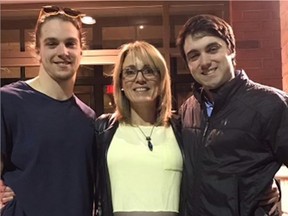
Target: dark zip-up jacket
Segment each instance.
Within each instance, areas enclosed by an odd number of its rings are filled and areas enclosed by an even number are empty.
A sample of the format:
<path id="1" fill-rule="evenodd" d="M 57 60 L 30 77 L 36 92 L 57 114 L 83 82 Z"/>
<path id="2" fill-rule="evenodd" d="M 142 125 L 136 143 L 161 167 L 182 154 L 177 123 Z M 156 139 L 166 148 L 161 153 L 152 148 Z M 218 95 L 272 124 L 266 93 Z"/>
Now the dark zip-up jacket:
<path id="1" fill-rule="evenodd" d="M 119 123 L 113 114 L 103 114 L 96 120 L 95 125 L 96 136 L 97 150 L 97 164 L 98 176 L 97 174 L 98 179 L 96 185 L 96 194 L 98 194 L 98 198 L 96 198 L 97 202 L 97 207 L 98 211 L 97 215 L 102 216 L 113 216 L 113 210 L 111 192 L 111 188 L 109 175 L 107 163 L 107 153 L 113 137 L 119 125 Z M 170 119 L 170 123 L 173 129 L 176 139 L 178 143 L 183 156 L 182 146 L 181 144 L 182 142 L 180 134 L 181 130 L 180 119 L 176 117 Z M 180 204 L 181 202 L 181 196 L 180 198 Z M 184 162 L 184 156 L 183 159 Z"/>
<path id="2" fill-rule="evenodd" d="M 288 165 L 288 94 L 274 88 L 258 84 L 248 79 L 244 71 L 235 71 L 236 77 L 216 91 L 214 97 L 214 108 L 210 117 L 208 117 L 205 104 L 204 91 L 195 83 L 194 94 L 182 105 L 180 112 L 183 129 L 182 130 L 183 144 L 185 155 L 185 186 L 186 216 L 242 216 L 265 215 L 263 210 L 258 205 L 259 198 L 269 186 L 275 174 L 282 164 Z"/>

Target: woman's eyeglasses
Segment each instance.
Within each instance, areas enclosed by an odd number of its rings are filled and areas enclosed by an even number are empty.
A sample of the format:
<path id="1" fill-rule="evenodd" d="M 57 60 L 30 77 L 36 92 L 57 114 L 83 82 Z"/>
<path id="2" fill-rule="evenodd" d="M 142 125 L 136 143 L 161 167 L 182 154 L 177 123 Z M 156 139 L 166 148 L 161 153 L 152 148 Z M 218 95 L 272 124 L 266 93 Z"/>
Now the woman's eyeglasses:
<path id="1" fill-rule="evenodd" d="M 141 69 L 137 69 L 136 67 L 127 67 L 122 70 L 122 76 L 125 80 L 130 81 L 131 81 L 135 80 L 139 72 L 141 72 L 143 77 L 147 80 L 152 80 L 156 78 L 156 77 L 160 75 L 159 71 L 158 69 L 154 69 L 149 66 L 145 66 Z"/>
<path id="2" fill-rule="evenodd" d="M 57 6 L 53 6 L 47 5 L 49 6 L 43 6 L 41 12 L 42 10 L 42 13 L 53 15 L 62 14 L 75 19 L 81 17 L 85 16 L 86 15 L 80 12 L 80 11 L 69 8 L 61 8 Z M 41 13 L 40 14 L 41 16 Z"/>

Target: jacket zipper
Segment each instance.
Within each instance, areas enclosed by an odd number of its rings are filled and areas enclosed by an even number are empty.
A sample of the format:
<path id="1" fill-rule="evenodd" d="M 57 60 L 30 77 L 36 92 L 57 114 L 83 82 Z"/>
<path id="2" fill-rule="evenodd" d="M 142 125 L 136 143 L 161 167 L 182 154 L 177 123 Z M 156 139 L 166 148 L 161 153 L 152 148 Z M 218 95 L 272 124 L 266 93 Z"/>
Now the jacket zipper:
<path id="1" fill-rule="evenodd" d="M 210 124 L 210 118 L 207 118 L 205 124 L 204 133 L 203 131 L 202 139 L 202 143 L 205 143 L 205 138 L 207 137 L 208 131 Z"/>

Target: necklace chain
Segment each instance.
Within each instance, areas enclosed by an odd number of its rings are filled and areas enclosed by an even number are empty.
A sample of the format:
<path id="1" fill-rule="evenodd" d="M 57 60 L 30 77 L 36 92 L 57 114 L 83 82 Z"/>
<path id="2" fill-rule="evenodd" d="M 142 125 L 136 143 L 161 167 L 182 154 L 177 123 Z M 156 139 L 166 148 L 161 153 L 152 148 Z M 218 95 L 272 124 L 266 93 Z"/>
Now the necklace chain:
<path id="1" fill-rule="evenodd" d="M 153 144 L 151 142 L 151 136 L 152 136 L 155 125 L 153 125 L 152 130 L 151 128 L 150 134 L 151 135 L 147 136 L 146 135 L 141 128 L 137 125 L 137 126 L 146 139 L 148 147 L 150 151 L 153 151 Z"/>

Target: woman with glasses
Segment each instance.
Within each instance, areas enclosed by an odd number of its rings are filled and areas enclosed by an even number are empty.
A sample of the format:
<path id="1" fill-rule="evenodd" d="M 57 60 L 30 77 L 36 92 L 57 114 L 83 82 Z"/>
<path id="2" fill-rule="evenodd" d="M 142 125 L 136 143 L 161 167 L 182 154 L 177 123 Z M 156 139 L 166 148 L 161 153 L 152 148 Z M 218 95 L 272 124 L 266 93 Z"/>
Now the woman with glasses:
<path id="1" fill-rule="evenodd" d="M 179 208 L 180 187 L 183 165 L 183 159 L 180 144 L 179 130 L 176 119 L 172 117 L 170 78 L 164 58 L 154 46 L 142 41 L 122 45 L 114 70 L 113 78 L 114 96 L 116 107 L 115 113 L 102 115 L 96 121 L 96 128 L 98 151 L 99 181 L 97 187 L 100 193 L 99 204 L 101 204 L 103 216 L 147 216 L 174 216 L 178 214 Z"/>
<path id="2" fill-rule="evenodd" d="M 1 216 L 92 216 L 94 180 L 94 160 L 95 154 L 93 150 L 95 146 L 94 125 L 94 111 L 82 102 L 73 94 L 73 90 L 77 71 L 81 60 L 83 41 L 80 17 L 81 13 L 68 8 L 62 9 L 55 6 L 48 6 L 41 9 L 35 30 L 35 49 L 40 62 L 39 73 L 37 77 L 26 81 L 20 81 L 1 88 L 1 166 L 1 177 L 7 186 L 13 190 L 16 195 L 1 211 Z"/>

